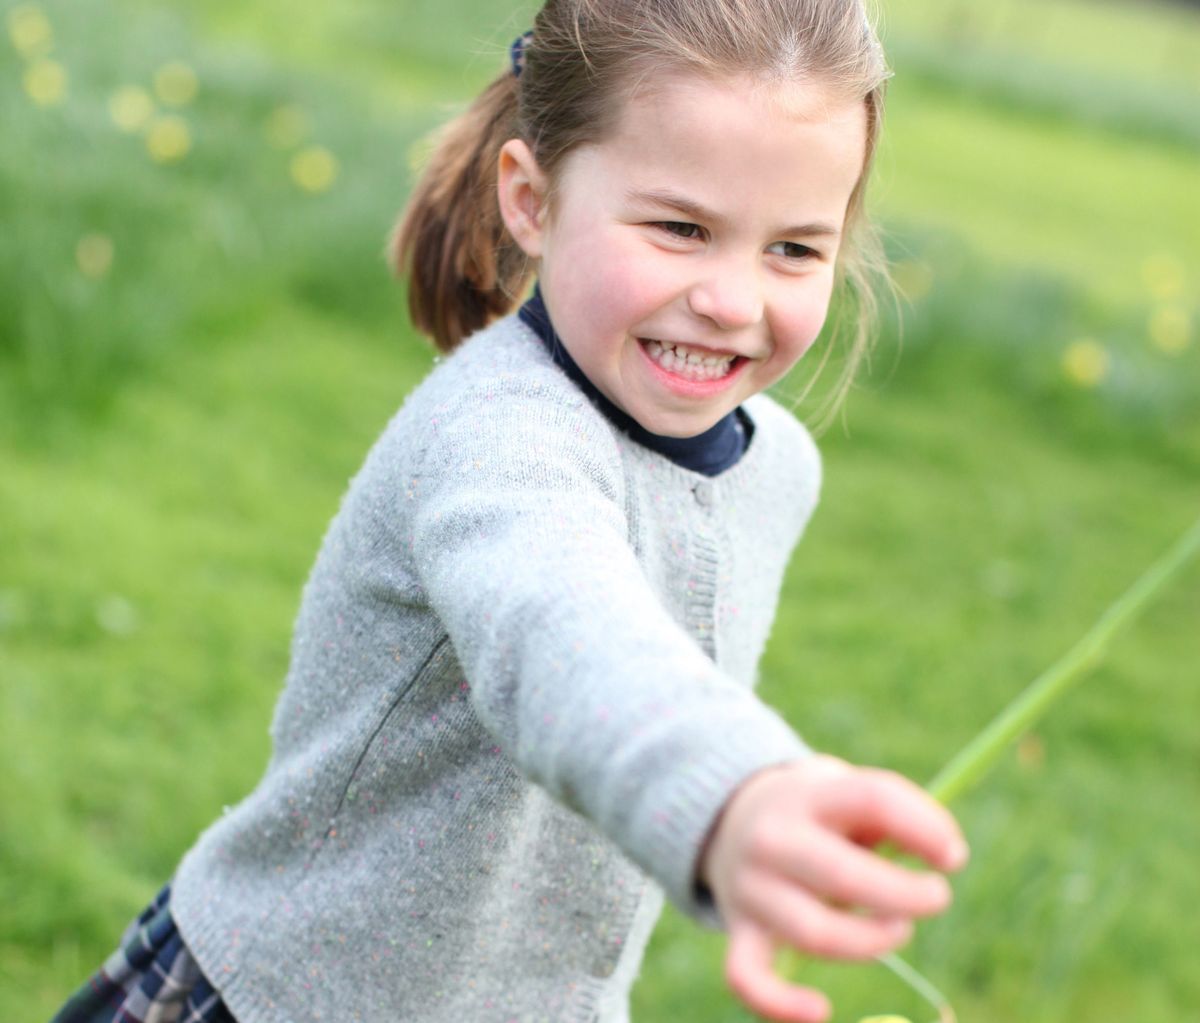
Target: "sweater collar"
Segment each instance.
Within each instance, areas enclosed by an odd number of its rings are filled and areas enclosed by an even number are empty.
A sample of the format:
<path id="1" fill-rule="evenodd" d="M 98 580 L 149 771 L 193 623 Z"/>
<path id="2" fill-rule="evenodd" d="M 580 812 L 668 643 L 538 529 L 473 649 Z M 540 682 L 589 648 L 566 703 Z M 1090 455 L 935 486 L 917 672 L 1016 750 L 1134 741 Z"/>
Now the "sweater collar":
<path id="1" fill-rule="evenodd" d="M 686 469 L 708 476 L 715 476 L 737 463 L 748 446 L 753 428 L 751 420 L 741 407 L 729 413 L 708 430 L 695 436 L 682 438 L 659 435 L 649 432 L 602 394 L 575 363 L 553 327 L 538 286 L 531 297 L 523 304 L 518 313 L 520 319 L 535 332 L 546 347 L 552 359 L 608 420 L 638 443 Z"/>

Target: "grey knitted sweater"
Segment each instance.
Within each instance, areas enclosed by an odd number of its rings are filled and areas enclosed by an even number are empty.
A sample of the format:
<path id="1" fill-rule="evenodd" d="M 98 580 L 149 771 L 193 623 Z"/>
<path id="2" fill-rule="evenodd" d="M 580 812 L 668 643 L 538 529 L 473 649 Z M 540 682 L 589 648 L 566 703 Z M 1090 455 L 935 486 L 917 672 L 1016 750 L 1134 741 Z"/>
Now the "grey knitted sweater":
<path id="1" fill-rule="evenodd" d="M 627 1019 L 629 992 L 665 893 L 681 910 L 713 928 L 722 922 L 694 879 L 701 844 L 727 798 L 754 771 L 806 755 L 795 733 L 751 692 L 785 566 L 817 498 L 820 462 L 810 438 L 793 417 L 764 395 L 746 402 L 754 439 L 738 464 L 711 479 L 681 468 L 618 433 L 553 363 L 536 335 L 512 316 L 475 336 L 433 371 L 393 418 L 348 489 L 304 590 L 286 683 L 272 724 L 273 754 L 258 788 L 206 832 L 181 863 L 172 888 L 172 911 L 192 953 L 241 1023 L 300 1021 L 606 1023 Z"/>

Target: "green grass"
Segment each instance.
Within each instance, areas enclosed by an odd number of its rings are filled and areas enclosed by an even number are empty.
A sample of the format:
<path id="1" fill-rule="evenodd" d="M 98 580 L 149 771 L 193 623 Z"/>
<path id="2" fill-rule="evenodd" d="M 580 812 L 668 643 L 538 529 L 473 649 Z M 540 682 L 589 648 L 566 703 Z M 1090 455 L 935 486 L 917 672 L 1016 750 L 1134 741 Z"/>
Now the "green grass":
<path id="1" fill-rule="evenodd" d="M 1110 309 L 1153 302 L 1146 264 L 1163 256 L 1180 267 L 1179 295 L 1193 296 L 1200 285 L 1195 228 L 1200 222 L 1200 195 L 1193 185 L 1200 170 L 1200 140 L 1194 148 L 1144 144 L 1097 127 L 1067 122 L 950 92 L 921 80 L 900 78 L 890 94 L 889 135 L 881 153 L 877 189 L 880 213 L 887 219 L 961 235 L 977 251 L 1000 265 L 1052 273 Z"/>
<path id="2" fill-rule="evenodd" d="M 109 402 L 119 381 L 174 358 L 183 344 L 220 346 L 232 330 L 283 300 L 379 322 L 399 309 L 398 294 L 381 272 L 386 218 L 401 205 L 407 184 L 406 151 L 435 120 L 434 112 L 392 111 L 385 118 L 335 80 L 297 72 L 261 56 L 228 52 L 189 35 L 180 19 L 162 13 L 131 20 L 108 51 L 90 44 L 106 32 L 107 6 L 93 2 L 73 5 L 70 19 L 47 8 L 57 27 L 53 56 L 69 69 L 69 91 L 63 104 L 38 111 L 19 88 L 26 63 L 9 47 L 0 47 L 0 111 L 6 125 L 6 144 L 0 152 L 0 213 L 5 225 L 5 244 L 0 247 L 0 357 L 7 356 L 8 371 L 0 381 L 1 408 L 26 423 L 37 419 L 20 413 L 21 406 L 89 409 Z M 157 106 L 188 124 L 193 148 L 176 164 L 156 164 L 141 134 L 121 133 L 108 113 L 109 98 L 123 85 L 150 89 L 156 69 L 181 58 L 196 70 L 200 85 L 195 102 L 181 108 Z M 296 186 L 289 173 L 292 159 L 312 144 L 329 149 L 340 164 L 335 189 L 314 195 Z M 81 238 L 98 235 L 110 240 L 112 267 L 97 280 L 81 273 L 76 253 Z M 305 124 L 297 138 L 285 145 L 272 144 L 267 131 L 273 114 L 284 108 L 298 111 Z"/>
<path id="3" fill-rule="evenodd" d="M 420 349 L 402 359 L 394 346 L 323 316 L 285 311 L 242 333 L 217 361 L 198 351 L 175 360 L 152 385 L 128 390 L 110 409 L 106 427 L 31 451 L 6 444 L 0 491 L 7 535 L 22 537 L 20 545 L 5 545 L 0 563 L 0 660 L 6 756 L 0 782 L 6 824 L 0 831 L 0 970 L 15 980 L 0 986 L 0 1009 L 10 1018 L 38 1018 L 80 978 L 155 878 L 165 879 L 200 827 L 241 795 L 265 762 L 270 708 L 286 663 L 288 634 L 300 584 L 347 476 L 428 358 Z"/>
<path id="4" fill-rule="evenodd" d="M 403 324 L 402 296 L 383 268 L 382 242 L 408 183 L 408 154 L 418 136 L 490 75 L 531 5 L 510 16 L 479 0 L 442 4 L 154 4 L 124 0 L 117 32 L 105 5 L 46 4 L 72 85 L 65 105 L 39 110 L 21 92 L 22 57 L 0 44 L 0 516 L 0 1017 L 43 1019 L 108 952 L 126 920 L 168 875 L 197 832 L 253 784 L 267 755 L 266 727 L 283 670 L 300 586 L 350 473 L 431 356 Z M 1200 38 L 1200 18 L 1182 9 L 1091 4 L 1002 0 L 964 28 L 947 20 L 968 8 L 913 0 L 888 17 L 898 72 L 877 196 L 911 301 L 899 343 L 893 321 L 844 418 L 824 436 L 825 496 L 789 574 L 761 690 L 815 746 L 928 779 L 1006 700 L 1059 655 L 1196 514 L 1200 501 L 1200 346 L 1196 342 L 1197 151 L 1184 121 L 1136 132 L 1115 100 L 1098 119 L 1081 114 L 1074 85 L 1041 102 L 1028 94 L 1048 66 L 1070 82 L 1179 99 L 1194 65 L 1153 55 Z M 1200 612 L 1200 573 L 1192 569 L 1114 649 L 1110 660 L 959 811 L 975 852 L 950 915 L 922 928 L 909 957 L 950 995 L 964 1021 L 1197 1023 L 1195 849 L 1200 846 L 1195 623 Z M 635 1020 L 747 1020 L 721 982 L 722 940 L 667 912 L 635 993 Z M 182 113 L 193 129 L 194 150 L 178 165 L 158 166 L 107 118 L 107 95 L 175 57 L 198 69 L 200 94 Z M 336 153 L 341 173 L 328 194 L 304 194 L 287 177 L 292 153 L 264 140 L 263 121 L 283 103 L 308 114 L 307 138 Z M 809 966 L 805 979 L 830 984 L 842 1019 L 921 1008 L 882 968 Z M 1094 387 L 1078 387 L 1062 371 L 1065 347 L 1088 336 L 1109 352 L 1109 374 Z M 1173 356 L 1153 344 L 1146 324 L 1164 306 L 1190 317 L 1192 342 Z M 115 245 L 110 272 L 92 281 L 74 263 L 80 236 L 100 232 Z M 976 62 L 945 59 L 947 31 Z"/>
<path id="5" fill-rule="evenodd" d="M 1005 0 L 999 3 L 979 4 L 964 0 L 910 0 L 903 4 L 881 4 L 883 36 L 889 46 L 903 46 L 905 39 L 935 44 L 944 51 L 968 49 L 976 54 L 1007 53 L 1017 73 L 1037 64 L 1054 65 L 1060 76 L 1085 75 L 1123 86 L 1141 85 L 1163 90 L 1200 91 L 1200 67 L 1194 58 L 1200 39 L 1200 28 L 1193 8 L 1166 0 L 1129 3 L 1089 0 Z"/>

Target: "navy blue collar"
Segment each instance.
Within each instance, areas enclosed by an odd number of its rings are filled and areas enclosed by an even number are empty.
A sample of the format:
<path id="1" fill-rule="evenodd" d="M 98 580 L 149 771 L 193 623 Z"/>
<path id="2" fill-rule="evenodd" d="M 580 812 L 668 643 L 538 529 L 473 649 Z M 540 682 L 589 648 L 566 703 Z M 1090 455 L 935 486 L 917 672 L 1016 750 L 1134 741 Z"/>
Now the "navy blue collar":
<path id="1" fill-rule="evenodd" d="M 737 463 L 747 448 L 753 429 L 752 421 L 740 407 L 727 415 L 707 431 L 692 437 L 678 438 L 653 434 L 646 430 L 631 417 L 616 406 L 599 391 L 573 360 L 555 331 L 541 297 L 539 288 L 535 288 L 533 296 L 523 304 L 518 313 L 521 320 L 535 332 L 545 345 L 553 360 L 615 426 L 637 442 L 682 467 L 712 477 Z"/>

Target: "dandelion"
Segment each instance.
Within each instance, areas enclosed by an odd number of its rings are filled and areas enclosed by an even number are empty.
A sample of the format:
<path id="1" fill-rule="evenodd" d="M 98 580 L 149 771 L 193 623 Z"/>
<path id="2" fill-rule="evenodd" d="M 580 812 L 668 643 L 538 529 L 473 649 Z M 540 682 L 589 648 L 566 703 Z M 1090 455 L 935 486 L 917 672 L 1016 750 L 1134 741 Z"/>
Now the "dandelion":
<path id="1" fill-rule="evenodd" d="M 33 59 L 47 54 L 53 45 L 53 30 L 46 16 L 40 8 L 31 3 L 14 7 L 8 14 L 7 25 L 10 38 L 16 50 L 26 59 Z"/>
<path id="2" fill-rule="evenodd" d="M 1152 343 L 1161 351 L 1168 355 L 1179 355 L 1191 344 L 1191 326 L 1188 314 L 1182 307 L 1172 305 L 1162 307 L 1154 311 L 1149 318 L 1148 329 Z"/>
<path id="3" fill-rule="evenodd" d="M 155 112 L 155 102 L 143 88 L 133 85 L 127 85 L 119 88 L 111 95 L 108 106 L 111 119 L 120 130 L 132 134 L 143 130 Z"/>
<path id="4" fill-rule="evenodd" d="M 82 237 L 77 244 L 75 251 L 76 262 L 83 275 L 94 280 L 99 279 L 106 275 L 111 267 L 114 255 L 114 246 L 112 240 L 106 234 L 92 233 Z"/>
<path id="5" fill-rule="evenodd" d="M 293 148 L 301 143 L 309 132 L 309 120 L 303 109 L 293 103 L 277 107 L 269 116 L 264 125 L 264 134 L 267 140 L 273 147 L 284 150 Z"/>
<path id="6" fill-rule="evenodd" d="M 46 58 L 42 58 L 33 62 L 26 70 L 23 82 L 26 93 L 35 104 L 44 107 L 58 105 L 64 101 L 67 89 L 67 74 L 65 69 L 59 62 Z"/>
<path id="7" fill-rule="evenodd" d="M 909 300 L 915 303 L 924 298 L 932 289 L 934 274 L 928 263 L 917 260 L 903 260 L 893 264 L 892 273 L 897 289 Z"/>
<path id="8" fill-rule="evenodd" d="M 912 1023 L 905 1017 L 894 1015 L 878 1015 L 863 1018 L 859 1023 Z"/>
<path id="9" fill-rule="evenodd" d="M 187 123 L 180 117 L 173 115 L 165 115 L 154 118 L 146 135 L 146 147 L 154 162 L 166 164 L 180 161 L 191 149 L 191 136 Z"/>
<path id="10" fill-rule="evenodd" d="M 337 176 L 338 166 L 336 158 L 329 150 L 322 146 L 314 145 L 299 151 L 293 158 L 290 165 L 291 176 L 296 185 L 305 191 L 316 194 L 327 191 L 332 185 Z"/>
<path id="11" fill-rule="evenodd" d="M 1062 362 L 1063 369 L 1068 379 L 1075 385 L 1085 388 L 1094 388 L 1107 377 L 1110 367 L 1110 356 L 1104 347 L 1092 339 L 1081 339 L 1068 346 L 1063 355 Z"/>
<path id="12" fill-rule="evenodd" d="M 1145 260 L 1142 266 L 1143 281 L 1152 295 L 1160 301 L 1175 298 L 1184 291 L 1184 269 L 1180 261 L 1170 255 L 1161 253 L 1152 256 Z"/>
<path id="13" fill-rule="evenodd" d="M 154 75 L 154 92 L 162 103 L 169 106 L 183 106 L 193 101 L 198 91 L 198 80 L 193 68 L 181 61 L 171 61 L 161 66 Z"/>

